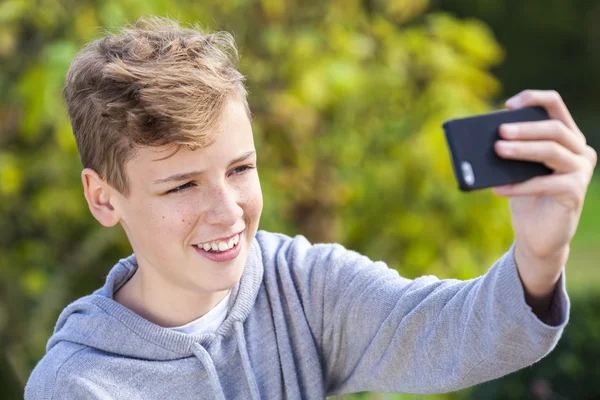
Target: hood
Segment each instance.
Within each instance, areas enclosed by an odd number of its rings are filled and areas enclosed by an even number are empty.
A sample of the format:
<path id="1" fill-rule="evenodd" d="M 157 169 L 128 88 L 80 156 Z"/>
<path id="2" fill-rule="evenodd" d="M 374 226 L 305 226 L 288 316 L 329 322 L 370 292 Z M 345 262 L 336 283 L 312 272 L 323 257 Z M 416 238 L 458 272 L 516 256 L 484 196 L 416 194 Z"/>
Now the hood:
<path id="1" fill-rule="evenodd" d="M 190 335 L 159 326 L 150 322 L 113 300 L 113 293 L 129 280 L 138 268 L 135 254 L 120 260 L 110 271 L 103 287 L 97 290 L 92 294 L 79 299 L 65 308 L 59 317 L 53 334 L 47 343 L 47 351 L 62 342 L 71 342 L 87 346 L 106 352 L 123 356 L 149 360 L 173 360 L 191 356 L 198 352 L 198 345 L 206 346 L 218 335 L 226 336 L 235 334 L 234 326 L 245 321 L 255 301 L 263 276 L 263 266 L 258 241 L 254 239 L 250 248 L 244 271 L 239 283 L 233 288 L 228 305 L 228 316 L 215 334 Z"/>

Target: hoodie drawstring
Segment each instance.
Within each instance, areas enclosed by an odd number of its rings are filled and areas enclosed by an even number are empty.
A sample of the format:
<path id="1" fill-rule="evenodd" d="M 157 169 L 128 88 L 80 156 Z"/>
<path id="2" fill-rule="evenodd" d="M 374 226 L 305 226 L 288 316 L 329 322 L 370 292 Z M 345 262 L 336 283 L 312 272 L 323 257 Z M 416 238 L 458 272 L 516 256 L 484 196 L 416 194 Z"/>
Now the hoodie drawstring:
<path id="1" fill-rule="evenodd" d="M 260 400 L 260 396 L 258 386 L 254 377 L 254 374 L 251 367 L 246 345 L 246 341 L 243 332 L 243 321 L 236 321 L 234 329 L 235 329 L 238 342 L 238 345 L 240 356 L 245 373 L 248 385 L 250 389 L 251 397 L 252 400 Z"/>
<path id="2" fill-rule="evenodd" d="M 207 371 L 209 376 L 209 381 L 210 381 L 217 400 L 225 400 L 225 396 L 221 385 L 213 362 L 210 356 L 206 350 L 201 346 L 196 343 L 192 347 L 192 351 L 201 362 L 204 367 Z"/>
<path id="3" fill-rule="evenodd" d="M 234 326 L 236 337 L 238 344 L 239 355 L 241 359 L 243 368 L 250 391 L 250 400 L 260 400 L 259 390 L 251 367 L 246 345 L 246 341 L 243 332 L 243 321 L 237 321 Z M 211 357 L 206 350 L 206 349 L 197 343 L 192 346 L 192 351 L 201 362 L 208 373 L 210 382 L 218 400 L 225 400 L 225 396 L 215 367 Z"/>

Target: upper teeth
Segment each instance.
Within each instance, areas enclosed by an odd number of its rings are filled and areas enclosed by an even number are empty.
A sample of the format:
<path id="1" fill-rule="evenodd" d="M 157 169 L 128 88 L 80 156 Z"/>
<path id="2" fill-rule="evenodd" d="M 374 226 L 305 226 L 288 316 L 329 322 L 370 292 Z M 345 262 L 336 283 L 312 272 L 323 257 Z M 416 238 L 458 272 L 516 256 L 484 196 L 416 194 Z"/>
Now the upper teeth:
<path id="1" fill-rule="evenodd" d="M 197 247 L 202 248 L 207 251 L 212 249 L 214 251 L 225 251 L 232 248 L 239 243 L 239 234 L 237 234 L 231 238 L 227 241 L 216 241 L 199 244 L 198 243 Z"/>

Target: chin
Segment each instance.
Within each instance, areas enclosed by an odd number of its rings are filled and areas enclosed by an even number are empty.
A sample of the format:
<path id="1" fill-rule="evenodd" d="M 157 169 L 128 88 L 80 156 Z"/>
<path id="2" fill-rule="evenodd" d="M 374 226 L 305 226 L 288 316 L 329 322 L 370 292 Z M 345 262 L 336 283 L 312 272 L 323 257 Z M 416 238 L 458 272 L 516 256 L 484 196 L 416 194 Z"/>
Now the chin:
<path id="1" fill-rule="evenodd" d="M 214 276 L 215 280 L 213 280 L 214 284 L 214 291 L 222 291 L 229 290 L 238 284 L 243 274 L 245 268 L 245 264 L 247 259 L 246 254 L 241 254 L 237 257 L 239 258 L 233 267 L 229 271 L 223 270 L 224 274 L 218 274 L 218 276 Z M 243 258 L 243 262 L 239 262 L 241 258 Z"/>

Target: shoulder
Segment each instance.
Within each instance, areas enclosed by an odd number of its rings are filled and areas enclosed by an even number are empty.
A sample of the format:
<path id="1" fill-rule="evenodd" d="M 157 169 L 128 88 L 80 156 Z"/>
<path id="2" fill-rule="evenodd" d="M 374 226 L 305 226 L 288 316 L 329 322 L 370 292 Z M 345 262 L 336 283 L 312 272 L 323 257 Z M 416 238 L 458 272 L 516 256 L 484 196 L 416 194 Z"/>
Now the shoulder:
<path id="1" fill-rule="evenodd" d="M 307 238 L 302 235 L 297 235 L 293 237 L 280 233 L 275 233 L 261 230 L 257 233 L 256 238 L 263 257 L 269 259 L 278 258 L 282 257 L 286 259 L 300 258 L 320 256 L 324 254 L 337 253 L 355 253 L 346 249 L 341 245 L 337 243 L 321 243 L 313 244 Z"/>
<path id="2" fill-rule="evenodd" d="M 367 257 L 355 251 L 349 249 L 338 243 L 311 243 L 306 237 L 299 235 L 292 237 L 283 234 L 264 231 L 259 231 L 256 237 L 265 269 L 269 270 L 271 266 L 277 270 L 286 269 L 297 271 L 311 271 L 316 269 L 322 272 L 327 271 L 331 273 L 342 270 L 366 267 L 370 269 L 375 265 L 382 264 L 378 266 L 387 269 L 384 263 L 375 263 Z"/>
<path id="3" fill-rule="evenodd" d="M 25 388 L 25 400 L 42 399 L 53 399 L 55 394 L 62 385 L 60 377 L 64 375 L 64 367 L 83 353 L 88 347 L 83 345 L 72 343 L 61 343 L 50 350 L 36 365 L 29 378 Z"/>

